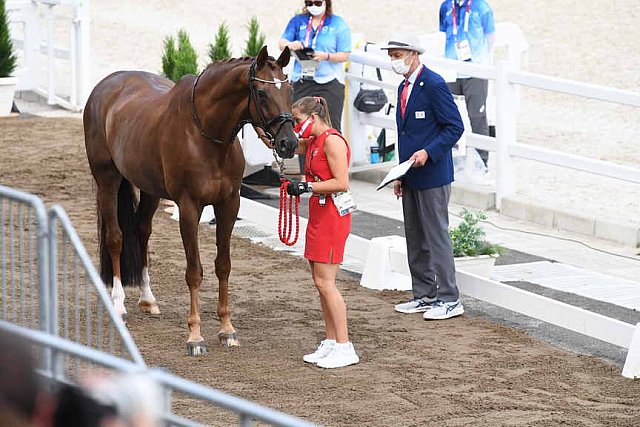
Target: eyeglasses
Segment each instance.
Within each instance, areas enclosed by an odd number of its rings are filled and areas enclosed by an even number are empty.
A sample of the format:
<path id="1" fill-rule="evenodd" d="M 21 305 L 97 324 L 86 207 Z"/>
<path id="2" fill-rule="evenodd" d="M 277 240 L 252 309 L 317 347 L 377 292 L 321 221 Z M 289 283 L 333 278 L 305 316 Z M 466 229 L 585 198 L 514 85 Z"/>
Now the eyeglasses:
<path id="1" fill-rule="evenodd" d="M 325 0 L 316 0 L 312 1 L 310 0 L 306 0 L 304 4 L 308 7 L 315 6 L 319 7 L 323 5 L 324 1 Z"/>

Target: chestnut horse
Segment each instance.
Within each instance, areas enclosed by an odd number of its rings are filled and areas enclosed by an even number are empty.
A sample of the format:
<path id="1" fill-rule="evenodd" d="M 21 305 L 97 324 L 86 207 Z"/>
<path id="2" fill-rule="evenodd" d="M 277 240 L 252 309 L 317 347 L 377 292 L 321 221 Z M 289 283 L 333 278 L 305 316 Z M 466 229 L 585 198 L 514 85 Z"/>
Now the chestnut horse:
<path id="1" fill-rule="evenodd" d="M 203 276 L 198 244 L 198 224 L 204 205 L 213 204 L 216 218 L 216 246 L 215 272 L 219 282 L 218 314 L 221 326 L 218 336 L 224 347 L 238 345 L 237 335 L 231 322 L 228 298 L 228 280 L 230 272 L 230 241 L 240 204 L 240 189 L 244 166 L 243 152 L 236 136 L 241 126 L 251 122 L 267 145 L 283 158 L 293 157 L 297 144 L 291 117 L 292 91 L 283 70 L 290 60 L 290 51 L 286 48 L 277 60 L 269 56 L 264 46 L 257 57 L 236 59 L 211 64 L 198 76 L 187 75 L 175 84 L 157 75 L 138 71 L 115 72 L 100 82 L 91 93 L 84 111 L 85 144 L 90 168 L 96 182 L 101 265 L 101 275 L 106 284 L 112 284 L 112 298 L 119 315 L 126 316 L 123 285 L 137 285 L 140 289 L 139 307 L 144 312 L 158 315 L 159 309 L 150 287 L 147 252 L 153 217 L 161 197 L 175 201 L 180 211 L 179 225 L 187 262 L 185 278 L 190 292 L 188 354 L 193 355 L 205 354 L 206 348 L 201 332 L 199 291 Z M 133 187 L 139 189 L 139 203 Z"/>

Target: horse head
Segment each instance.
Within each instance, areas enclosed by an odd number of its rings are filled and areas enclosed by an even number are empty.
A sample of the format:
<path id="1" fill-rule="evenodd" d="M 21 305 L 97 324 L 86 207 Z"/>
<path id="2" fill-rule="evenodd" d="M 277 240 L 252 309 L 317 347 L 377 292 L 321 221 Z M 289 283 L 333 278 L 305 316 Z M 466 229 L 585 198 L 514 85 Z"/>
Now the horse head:
<path id="1" fill-rule="evenodd" d="M 250 68 L 249 81 L 250 94 L 251 98 L 249 112 L 251 116 L 251 120 L 259 135 L 265 144 L 274 149 L 281 158 L 290 158 L 294 156 L 298 141 L 293 129 L 293 122 L 291 113 L 292 99 L 292 88 L 283 70 L 290 61 L 291 54 L 289 48 L 285 48 L 277 60 L 269 57 L 266 45 L 260 51 Z"/>

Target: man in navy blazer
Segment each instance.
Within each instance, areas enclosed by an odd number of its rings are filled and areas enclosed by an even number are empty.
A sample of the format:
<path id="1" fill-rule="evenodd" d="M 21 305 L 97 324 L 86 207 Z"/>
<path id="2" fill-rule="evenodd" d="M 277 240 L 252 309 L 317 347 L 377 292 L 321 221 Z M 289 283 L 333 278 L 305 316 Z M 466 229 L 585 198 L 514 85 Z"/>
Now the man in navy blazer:
<path id="1" fill-rule="evenodd" d="M 382 49 L 388 50 L 393 70 L 405 78 L 398 88 L 398 97 L 396 116 L 400 162 L 412 160 L 413 165 L 402 179 L 394 181 L 394 194 L 403 199 L 403 212 L 409 265 L 412 279 L 413 300 L 395 306 L 396 311 L 404 313 L 424 313 L 423 317 L 428 320 L 441 320 L 460 315 L 464 312 L 455 280 L 455 269 L 448 228 L 448 206 L 454 174 L 452 150 L 464 131 L 463 122 L 448 86 L 442 77 L 422 64 L 418 55 L 424 53 L 415 34 L 397 33 Z"/>

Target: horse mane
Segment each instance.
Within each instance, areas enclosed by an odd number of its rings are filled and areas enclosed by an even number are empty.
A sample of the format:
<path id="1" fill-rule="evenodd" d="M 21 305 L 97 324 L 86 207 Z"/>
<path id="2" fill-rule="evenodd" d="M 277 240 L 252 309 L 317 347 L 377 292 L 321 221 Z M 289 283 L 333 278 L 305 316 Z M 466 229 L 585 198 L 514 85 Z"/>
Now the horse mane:
<path id="1" fill-rule="evenodd" d="M 255 60 L 255 57 L 240 57 L 238 58 L 230 58 L 217 61 L 208 64 L 202 72 L 202 74 L 209 71 L 210 68 L 215 68 L 215 70 L 211 70 L 217 74 L 217 73 L 225 71 L 240 64 L 241 65 L 248 62 Z M 269 55 L 267 59 L 269 61 L 275 61 L 275 58 Z"/>

